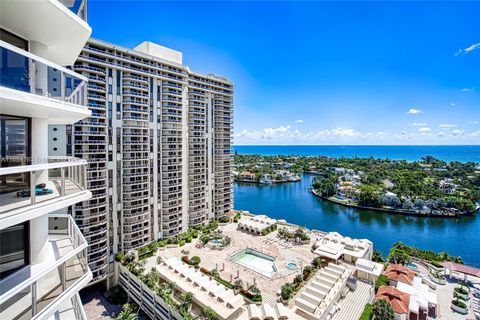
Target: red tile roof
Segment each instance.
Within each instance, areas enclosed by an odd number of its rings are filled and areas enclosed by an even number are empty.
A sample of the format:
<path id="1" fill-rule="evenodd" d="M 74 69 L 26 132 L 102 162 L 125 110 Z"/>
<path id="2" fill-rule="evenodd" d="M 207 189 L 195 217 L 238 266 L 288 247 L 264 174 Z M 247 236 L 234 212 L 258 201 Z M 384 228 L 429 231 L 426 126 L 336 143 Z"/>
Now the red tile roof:
<path id="1" fill-rule="evenodd" d="M 384 274 L 386 276 L 391 280 L 408 284 L 412 284 L 415 276 L 415 271 L 412 270 L 402 265 L 398 264 L 389 264 Z"/>
<path id="2" fill-rule="evenodd" d="M 391 305 L 395 313 L 400 314 L 407 314 L 409 311 L 409 303 L 410 295 L 402 292 L 394 287 L 390 286 L 381 286 L 378 291 L 376 295 L 376 299 L 380 299 L 385 300 Z"/>

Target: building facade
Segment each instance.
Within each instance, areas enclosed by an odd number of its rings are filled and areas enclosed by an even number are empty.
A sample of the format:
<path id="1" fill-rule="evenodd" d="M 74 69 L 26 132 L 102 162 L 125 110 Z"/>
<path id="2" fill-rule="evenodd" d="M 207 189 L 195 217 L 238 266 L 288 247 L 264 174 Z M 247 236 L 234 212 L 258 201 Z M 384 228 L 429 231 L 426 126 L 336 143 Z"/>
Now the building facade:
<path id="1" fill-rule="evenodd" d="M 95 282 L 105 280 L 112 272 L 111 262 L 115 253 L 136 248 L 156 239 L 171 237 L 187 230 L 189 226 L 201 224 L 226 215 L 233 207 L 232 155 L 231 150 L 233 111 L 233 84 L 225 78 L 192 72 L 189 68 L 182 65 L 182 53 L 148 42 L 144 42 L 132 50 L 94 39 L 90 39 L 74 65 L 74 70 L 89 79 L 87 99 L 88 106 L 92 113 L 90 117 L 70 126 L 58 127 L 57 144 L 51 144 L 51 152 L 88 159 L 87 184 L 93 195 L 90 199 L 74 206 L 72 212 L 79 227 L 89 243 L 88 255 Z"/>
<path id="2" fill-rule="evenodd" d="M 73 65 L 92 32 L 86 20 L 86 0 L 65 2 L 54 0 L 20 1 L 0 1 L 0 150 L 1 156 L 0 179 L 0 319 L 86 319 L 77 292 L 92 280 L 92 274 L 87 262 L 87 242 L 68 212 L 69 207 L 88 200 L 93 196 L 87 187 L 87 162 L 83 159 L 71 157 L 57 157 L 49 155 L 49 126 L 63 126 L 74 123 L 92 115 L 86 105 L 87 78 L 63 66 Z"/>

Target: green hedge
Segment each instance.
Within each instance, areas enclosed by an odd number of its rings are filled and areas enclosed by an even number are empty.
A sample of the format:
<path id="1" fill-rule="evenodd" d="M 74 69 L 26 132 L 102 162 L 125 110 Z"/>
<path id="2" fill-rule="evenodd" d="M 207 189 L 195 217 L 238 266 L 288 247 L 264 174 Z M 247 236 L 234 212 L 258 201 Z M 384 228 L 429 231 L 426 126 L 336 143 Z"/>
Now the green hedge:
<path id="1" fill-rule="evenodd" d="M 360 320 L 371 320 L 373 316 L 372 305 L 370 304 L 366 304 L 364 310 L 361 315 L 359 319 Z"/>
<path id="2" fill-rule="evenodd" d="M 388 277 L 387 277 L 384 275 L 380 275 L 376 281 L 375 284 L 375 294 L 378 291 L 379 287 L 384 286 L 382 285 L 388 286 L 390 283 Z"/>

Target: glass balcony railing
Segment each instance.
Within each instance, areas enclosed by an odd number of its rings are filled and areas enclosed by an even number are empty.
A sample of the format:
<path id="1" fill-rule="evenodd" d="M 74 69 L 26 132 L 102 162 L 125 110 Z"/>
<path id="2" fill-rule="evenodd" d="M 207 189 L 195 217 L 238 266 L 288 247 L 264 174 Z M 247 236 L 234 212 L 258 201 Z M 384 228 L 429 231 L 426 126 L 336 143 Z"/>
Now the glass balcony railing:
<path id="1" fill-rule="evenodd" d="M 0 221 L 3 215 L 21 209 L 27 209 L 33 205 L 57 202 L 59 200 L 68 198 L 87 190 L 86 168 L 87 164 L 86 160 L 72 157 L 48 157 L 48 163 L 31 165 L 6 167 L 0 168 Z"/>
<path id="2" fill-rule="evenodd" d="M 67 103 L 82 105 L 86 105 L 87 78 L 69 69 L 60 66 L 26 51 L 20 49 L 4 41 L 0 41 L 0 86 L 41 96 L 58 100 Z"/>
<path id="3" fill-rule="evenodd" d="M 55 249 L 50 260 L 41 264 L 30 265 L 3 279 L 0 283 L 0 319 L 46 319 L 58 312 L 68 308 L 70 301 L 74 313 L 81 316 L 81 310 L 78 310 L 78 302 L 71 300 L 85 284 L 91 280 L 92 275 L 87 262 L 87 242 L 76 225 L 72 217 L 66 214 L 49 215 L 49 241 Z"/>

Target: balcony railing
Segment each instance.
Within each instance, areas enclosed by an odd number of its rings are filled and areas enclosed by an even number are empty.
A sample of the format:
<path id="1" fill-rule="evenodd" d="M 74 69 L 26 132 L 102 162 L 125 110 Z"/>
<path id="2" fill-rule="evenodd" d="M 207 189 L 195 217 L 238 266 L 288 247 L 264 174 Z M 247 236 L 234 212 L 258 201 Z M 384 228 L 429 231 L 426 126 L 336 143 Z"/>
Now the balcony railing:
<path id="1" fill-rule="evenodd" d="M 93 278 L 87 262 L 87 242 L 76 225 L 72 217 L 66 214 L 49 215 L 49 242 L 52 247 L 51 257 L 48 261 L 34 265 L 30 265 L 3 279 L 0 283 L 0 319 L 46 319 L 65 307 L 65 303 L 74 297 L 82 287 Z"/>
<path id="2" fill-rule="evenodd" d="M 48 157 L 48 163 L 20 166 L 16 166 L 0 168 L 0 220 L 10 215 L 8 213 L 15 213 L 25 209 L 36 207 L 41 204 L 54 203 L 61 199 L 67 199 L 86 191 L 86 168 L 87 164 L 86 160 L 72 157 Z"/>
<path id="3" fill-rule="evenodd" d="M 86 89 L 87 78 L 68 69 L 60 66 L 26 51 L 20 49 L 6 42 L 0 40 L 0 50 L 1 48 L 0 61 L 1 68 L 0 75 L 0 86 L 62 101 L 62 102 L 80 105 L 86 105 Z"/>

